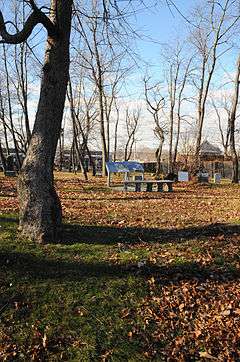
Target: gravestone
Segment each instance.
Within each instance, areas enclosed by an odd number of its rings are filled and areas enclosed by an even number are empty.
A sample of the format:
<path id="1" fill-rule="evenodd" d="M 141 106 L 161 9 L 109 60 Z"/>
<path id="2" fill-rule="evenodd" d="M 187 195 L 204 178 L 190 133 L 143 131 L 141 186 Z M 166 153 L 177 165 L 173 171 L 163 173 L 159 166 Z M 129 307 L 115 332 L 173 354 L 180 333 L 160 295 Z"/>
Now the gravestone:
<path id="1" fill-rule="evenodd" d="M 4 175 L 8 177 L 16 177 L 16 171 L 13 171 L 5 170 Z"/>
<path id="2" fill-rule="evenodd" d="M 189 180 L 189 173 L 185 171 L 179 171 L 178 174 L 178 181 L 181 182 L 188 182 Z"/>
<path id="3" fill-rule="evenodd" d="M 209 181 L 209 173 L 207 172 L 200 172 L 198 175 L 198 182 L 202 183 L 206 182 L 207 184 Z"/>
<path id="4" fill-rule="evenodd" d="M 16 171 L 14 169 L 14 157 L 12 155 L 8 155 L 10 156 L 7 156 L 6 161 L 6 168 L 4 172 L 4 175 L 10 177 L 15 177 L 16 175 Z"/>
<path id="5" fill-rule="evenodd" d="M 142 181 L 143 179 L 143 175 L 134 175 L 134 181 Z"/>
<path id="6" fill-rule="evenodd" d="M 221 183 L 221 178 L 222 178 L 220 173 L 215 173 L 214 176 L 214 183 L 219 184 Z"/>

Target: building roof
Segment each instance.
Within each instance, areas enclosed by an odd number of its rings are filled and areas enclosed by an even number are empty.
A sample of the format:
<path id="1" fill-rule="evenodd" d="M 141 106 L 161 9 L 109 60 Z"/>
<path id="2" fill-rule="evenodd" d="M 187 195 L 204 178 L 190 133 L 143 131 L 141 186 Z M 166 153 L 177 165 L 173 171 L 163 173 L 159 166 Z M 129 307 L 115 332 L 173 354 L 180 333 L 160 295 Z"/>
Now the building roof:
<path id="1" fill-rule="evenodd" d="M 223 153 L 219 147 L 212 144 L 206 140 L 201 144 L 200 152 L 200 156 L 210 155 L 215 156 L 222 156 L 223 154 Z"/>

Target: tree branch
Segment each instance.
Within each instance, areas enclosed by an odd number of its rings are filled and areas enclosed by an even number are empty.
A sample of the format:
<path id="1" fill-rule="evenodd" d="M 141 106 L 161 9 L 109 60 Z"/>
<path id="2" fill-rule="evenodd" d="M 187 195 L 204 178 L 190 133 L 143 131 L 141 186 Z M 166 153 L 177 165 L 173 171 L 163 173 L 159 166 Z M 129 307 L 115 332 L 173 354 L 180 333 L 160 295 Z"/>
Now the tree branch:
<path id="1" fill-rule="evenodd" d="M 15 34 L 11 34 L 7 31 L 2 12 L 0 10 L 0 36 L 3 38 L 0 41 L 0 43 L 14 44 L 18 44 L 23 42 L 27 40 L 31 34 L 33 30 L 37 24 L 42 24 L 47 31 L 49 36 L 54 37 L 58 37 L 58 30 L 56 25 L 52 23 L 52 21 L 39 9 L 34 5 L 33 11 L 28 18 L 25 23 L 21 31 L 17 31 Z"/>

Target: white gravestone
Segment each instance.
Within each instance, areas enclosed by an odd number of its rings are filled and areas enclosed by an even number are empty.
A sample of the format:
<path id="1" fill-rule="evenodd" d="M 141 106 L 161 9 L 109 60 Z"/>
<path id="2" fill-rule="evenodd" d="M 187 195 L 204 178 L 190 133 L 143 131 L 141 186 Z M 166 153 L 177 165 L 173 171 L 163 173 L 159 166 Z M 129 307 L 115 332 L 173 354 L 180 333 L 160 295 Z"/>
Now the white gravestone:
<path id="1" fill-rule="evenodd" d="M 188 172 L 180 171 L 178 173 L 178 181 L 181 182 L 188 182 L 189 180 L 189 174 Z"/>

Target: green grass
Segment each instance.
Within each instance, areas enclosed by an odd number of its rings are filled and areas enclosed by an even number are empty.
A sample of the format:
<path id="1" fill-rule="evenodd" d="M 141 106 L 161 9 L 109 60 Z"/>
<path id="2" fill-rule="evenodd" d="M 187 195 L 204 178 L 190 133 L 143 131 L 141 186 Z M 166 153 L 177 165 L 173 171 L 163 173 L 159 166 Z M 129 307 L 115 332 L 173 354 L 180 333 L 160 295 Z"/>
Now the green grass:
<path id="1" fill-rule="evenodd" d="M 208 288 L 201 283 L 209 283 L 209 278 L 218 283 L 227 280 L 234 280 L 239 271 L 236 266 L 239 261 L 237 249 L 231 260 L 222 254 L 220 248 L 215 249 L 213 239 L 200 233 L 195 237 L 196 229 L 192 235 L 182 233 L 180 237 L 166 234 L 159 242 L 158 230 L 152 229 L 147 230 L 144 243 L 136 237 L 137 231 L 133 228 L 127 230 L 102 226 L 86 226 L 65 224 L 63 242 L 56 244 L 40 245 L 21 239 L 17 232 L 17 220 L 15 215 L 1 215 L 0 219 L 1 223 L 0 246 L 0 338 L 1 342 L 0 360 L 17 361 L 29 361 L 33 359 L 40 361 L 143 361 L 151 359 L 164 362 L 166 356 L 163 351 L 175 340 L 181 339 L 184 334 L 184 326 L 177 324 L 173 332 L 169 328 L 170 318 L 167 313 L 164 321 L 158 322 L 162 314 L 161 310 L 172 313 L 181 310 L 183 292 L 186 288 L 186 281 L 190 281 L 188 287 L 190 291 L 193 283 L 198 283 L 199 291 L 194 302 L 196 309 L 206 304 L 197 302 Z M 161 307 L 157 304 L 165 297 L 174 304 Z M 198 346 L 190 354 L 194 361 L 200 350 Z M 202 259 L 212 255 L 210 262 L 200 264 Z M 220 241 L 223 246 L 225 242 L 221 237 Z M 213 298 L 216 295 L 213 287 Z M 176 302 L 176 294 L 180 300 Z M 164 337 L 156 337 L 162 333 Z M 219 236 L 224 232 L 220 229 Z M 189 326 L 194 321 L 190 319 Z"/>
<path id="2" fill-rule="evenodd" d="M 101 356 L 108 355 L 115 361 L 125 361 L 132 355 L 134 360 L 142 360 L 142 355 L 138 353 L 139 346 L 129 340 L 128 333 L 131 327 L 122 317 L 122 311 L 126 308 L 137 307 L 142 297 L 146 295 L 146 286 L 142 277 L 126 272 L 120 267 L 103 260 L 116 251 L 113 246 L 93 244 L 53 245 L 41 246 L 19 239 L 16 231 L 17 223 L 6 218 L 1 221 L 1 272 L 0 276 L 1 286 L 1 336 L 4 342 L 5 354 L 9 354 L 9 360 L 29 360 L 35 355 L 37 359 L 52 361 L 64 360 L 75 361 L 83 361 L 100 360 Z M 124 257 L 120 252 L 120 258 L 124 263 L 129 259 Z"/>

